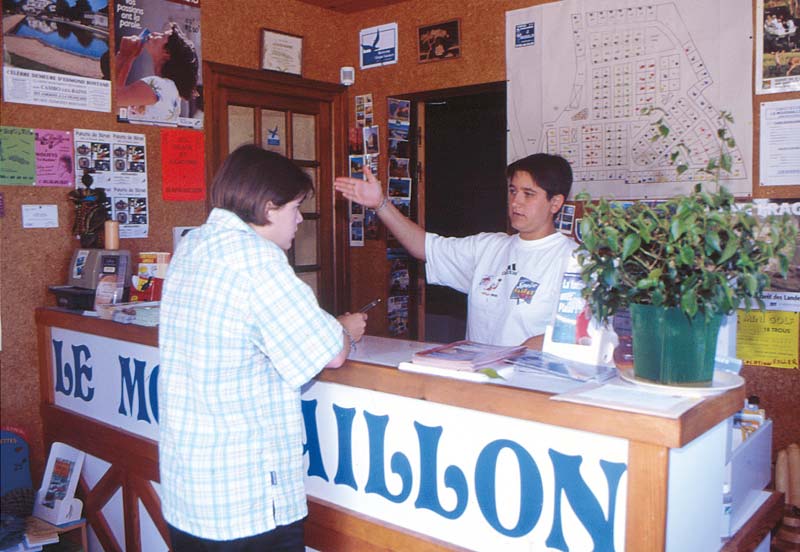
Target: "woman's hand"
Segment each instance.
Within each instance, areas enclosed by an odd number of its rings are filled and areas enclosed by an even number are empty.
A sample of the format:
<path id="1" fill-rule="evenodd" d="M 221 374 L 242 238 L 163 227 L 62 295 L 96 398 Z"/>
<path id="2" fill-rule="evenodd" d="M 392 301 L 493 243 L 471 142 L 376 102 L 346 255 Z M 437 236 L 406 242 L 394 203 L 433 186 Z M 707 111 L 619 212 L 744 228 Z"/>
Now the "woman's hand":
<path id="1" fill-rule="evenodd" d="M 336 177 L 334 184 L 335 189 L 342 193 L 345 198 L 358 203 L 369 208 L 376 208 L 381 204 L 384 197 L 384 193 L 380 182 L 372 173 L 368 165 L 364 165 L 364 173 L 368 180 L 345 177 Z"/>

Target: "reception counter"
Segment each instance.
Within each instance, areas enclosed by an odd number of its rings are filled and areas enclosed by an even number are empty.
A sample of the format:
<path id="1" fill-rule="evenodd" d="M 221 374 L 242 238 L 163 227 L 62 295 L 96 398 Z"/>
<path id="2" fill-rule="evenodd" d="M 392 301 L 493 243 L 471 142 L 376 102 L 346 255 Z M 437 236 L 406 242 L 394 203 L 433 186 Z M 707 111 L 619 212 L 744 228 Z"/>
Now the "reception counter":
<path id="1" fill-rule="evenodd" d="M 376 362 L 395 364 L 423 344 L 367 337 L 359 352 L 340 369 L 323 371 L 303 392 L 309 508 L 306 543 L 317 550 L 676 550 L 719 550 L 722 545 L 719 527 L 728 420 L 743 404 L 743 386 L 707 396 L 674 418 L 552 400 L 553 392 L 519 388 L 507 383 L 473 382 L 402 371 Z M 87 453 L 79 493 L 85 500 L 84 513 L 90 526 L 90 542 L 109 550 L 166 550 L 167 532 L 158 497 L 158 366 L 157 329 L 119 324 L 57 309 L 42 309 L 36 310 L 41 384 L 41 411 L 46 442 L 62 441 Z"/>

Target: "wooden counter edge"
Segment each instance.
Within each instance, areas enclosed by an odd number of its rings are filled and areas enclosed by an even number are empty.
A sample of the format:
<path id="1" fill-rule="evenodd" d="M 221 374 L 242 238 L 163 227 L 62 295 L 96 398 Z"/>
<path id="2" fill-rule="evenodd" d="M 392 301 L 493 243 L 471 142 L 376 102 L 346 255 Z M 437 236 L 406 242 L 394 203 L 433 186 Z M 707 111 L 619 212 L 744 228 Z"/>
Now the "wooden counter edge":
<path id="1" fill-rule="evenodd" d="M 549 400 L 550 393 L 449 379 L 400 371 L 395 368 L 348 360 L 342 368 L 322 370 L 317 380 L 335 383 L 506 416 L 672 448 L 680 448 L 741 409 L 745 396 L 744 386 L 709 397 L 676 419 L 629 412 L 595 406 Z M 158 346 L 158 328 L 124 324 L 82 315 L 77 312 L 45 307 L 36 310 L 36 320 L 39 325 L 63 328 L 156 347 Z"/>

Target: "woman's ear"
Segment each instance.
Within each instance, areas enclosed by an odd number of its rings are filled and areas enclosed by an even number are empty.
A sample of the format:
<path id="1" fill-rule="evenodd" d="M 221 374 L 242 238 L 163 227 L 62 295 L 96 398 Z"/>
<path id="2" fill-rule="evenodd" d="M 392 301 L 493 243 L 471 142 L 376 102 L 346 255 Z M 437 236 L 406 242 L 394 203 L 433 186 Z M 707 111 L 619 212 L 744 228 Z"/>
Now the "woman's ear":
<path id="1" fill-rule="evenodd" d="M 265 204 L 264 209 L 264 219 L 266 224 L 270 224 L 270 213 L 273 209 L 274 210 L 278 208 L 270 201 L 269 201 Z"/>

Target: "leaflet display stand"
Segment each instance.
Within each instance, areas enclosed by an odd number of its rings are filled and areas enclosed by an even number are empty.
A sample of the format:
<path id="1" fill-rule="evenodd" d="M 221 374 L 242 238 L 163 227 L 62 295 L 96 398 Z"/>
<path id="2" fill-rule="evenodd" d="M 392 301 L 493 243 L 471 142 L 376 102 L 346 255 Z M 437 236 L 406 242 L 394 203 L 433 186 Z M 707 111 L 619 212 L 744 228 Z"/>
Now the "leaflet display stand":
<path id="1" fill-rule="evenodd" d="M 75 498 L 75 491 L 79 480 L 85 453 L 63 443 L 53 442 L 41 486 L 37 492 L 32 515 L 56 525 L 61 525 L 73 522 L 80 519 L 83 505 L 81 500 Z"/>

